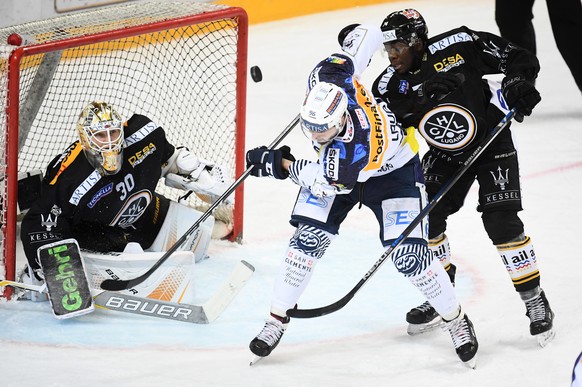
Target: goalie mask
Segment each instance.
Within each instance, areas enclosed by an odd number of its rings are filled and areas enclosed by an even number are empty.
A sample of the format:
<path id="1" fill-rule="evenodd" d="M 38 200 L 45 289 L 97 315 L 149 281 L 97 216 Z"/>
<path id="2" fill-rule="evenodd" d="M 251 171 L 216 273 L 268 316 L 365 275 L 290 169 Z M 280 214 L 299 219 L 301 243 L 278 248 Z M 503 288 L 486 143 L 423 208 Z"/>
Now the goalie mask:
<path id="1" fill-rule="evenodd" d="M 300 114 L 301 118 L 300 121 L 303 132 L 313 141 L 323 145 L 327 144 L 337 137 L 343 130 L 345 126 L 347 117 L 348 98 L 343 90 L 339 87 L 333 84 L 325 82 L 320 82 L 313 87 L 308 94 L 302 106 Z"/>
<path id="2" fill-rule="evenodd" d="M 117 173 L 120 169 L 122 165 L 122 154 L 124 137 L 123 134 L 123 125 L 121 117 L 110 105 L 104 102 L 92 102 L 85 107 L 80 115 L 77 123 L 77 127 L 81 143 L 85 154 L 91 165 L 105 175 L 112 175 Z"/>

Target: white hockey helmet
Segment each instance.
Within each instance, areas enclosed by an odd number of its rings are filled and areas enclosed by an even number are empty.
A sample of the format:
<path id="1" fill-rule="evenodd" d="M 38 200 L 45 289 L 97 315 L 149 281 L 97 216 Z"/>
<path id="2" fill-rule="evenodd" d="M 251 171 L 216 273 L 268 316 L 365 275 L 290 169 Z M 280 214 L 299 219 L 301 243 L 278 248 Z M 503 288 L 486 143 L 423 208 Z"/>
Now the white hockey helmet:
<path id="1" fill-rule="evenodd" d="M 81 113 L 77 122 L 77 128 L 80 140 L 87 158 L 91 165 L 97 169 L 103 174 L 110 175 L 116 174 L 120 169 L 122 165 L 122 154 L 124 137 L 123 132 L 123 122 L 121 117 L 112 106 L 104 102 L 97 102 L 95 101 L 88 104 Z"/>
<path id="2" fill-rule="evenodd" d="M 343 89 L 333 84 L 325 82 L 319 82 L 308 93 L 300 112 L 300 120 L 301 126 L 305 134 L 313 140 L 321 144 L 325 144 L 332 141 L 343 129 L 346 122 L 348 103 L 348 99 L 346 94 Z"/>

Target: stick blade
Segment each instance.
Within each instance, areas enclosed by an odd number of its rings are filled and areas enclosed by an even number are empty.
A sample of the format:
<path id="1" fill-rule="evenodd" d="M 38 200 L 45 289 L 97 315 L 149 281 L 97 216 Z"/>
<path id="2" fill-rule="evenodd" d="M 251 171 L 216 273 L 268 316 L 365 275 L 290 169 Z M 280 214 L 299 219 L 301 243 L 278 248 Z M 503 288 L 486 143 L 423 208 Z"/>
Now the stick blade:
<path id="1" fill-rule="evenodd" d="M 337 311 L 343 308 L 351 299 L 355 293 L 352 291 L 343 298 L 334 303 L 322 307 L 310 309 L 297 309 L 295 308 L 287 310 L 286 315 L 292 318 L 311 318 L 320 317 Z"/>
<path id="2" fill-rule="evenodd" d="M 238 264 L 227 280 L 218 290 L 203 306 L 204 310 L 209 322 L 212 322 L 217 319 L 248 281 L 256 269 L 249 263 L 243 260 L 238 263 Z"/>
<path id="3" fill-rule="evenodd" d="M 127 289 L 131 286 L 129 286 L 130 281 L 128 280 L 121 280 L 105 279 L 100 285 L 101 289 L 109 291 L 119 291 Z"/>

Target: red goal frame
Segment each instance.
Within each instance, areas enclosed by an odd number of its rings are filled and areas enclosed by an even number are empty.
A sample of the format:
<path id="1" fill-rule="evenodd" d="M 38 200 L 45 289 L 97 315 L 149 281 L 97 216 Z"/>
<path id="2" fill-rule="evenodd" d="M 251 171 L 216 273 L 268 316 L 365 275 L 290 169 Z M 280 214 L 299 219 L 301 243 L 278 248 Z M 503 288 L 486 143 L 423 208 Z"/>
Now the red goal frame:
<path id="1" fill-rule="evenodd" d="M 175 28 L 221 19 L 238 18 L 238 29 L 236 75 L 236 134 L 235 157 L 235 179 L 245 171 L 245 140 L 248 39 L 248 17 L 244 9 L 235 6 L 229 8 L 127 28 L 123 28 L 55 41 L 19 47 L 12 51 L 8 60 L 7 100 L 6 119 L 6 175 L 6 204 L 3 209 L 5 217 L 3 258 L 5 263 L 5 276 L 7 280 L 15 280 L 16 273 L 17 233 L 18 164 L 19 103 L 20 99 L 20 65 L 24 57 L 97 43 Z M 244 190 L 242 183 L 235 192 L 235 203 L 233 216 L 234 228 L 228 240 L 241 242 L 243 232 Z M 11 294 L 10 288 L 6 287 L 4 295 L 9 298 Z"/>

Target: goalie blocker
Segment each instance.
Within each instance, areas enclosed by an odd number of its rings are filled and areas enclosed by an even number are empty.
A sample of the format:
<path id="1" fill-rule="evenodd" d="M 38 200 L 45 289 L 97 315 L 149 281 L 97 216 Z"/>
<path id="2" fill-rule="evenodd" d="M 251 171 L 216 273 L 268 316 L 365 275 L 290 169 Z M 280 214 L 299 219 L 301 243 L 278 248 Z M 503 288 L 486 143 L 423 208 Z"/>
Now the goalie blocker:
<path id="1" fill-rule="evenodd" d="M 94 309 L 94 304 L 85 269 L 77 242 L 73 239 L 67 239 L 61 241 L 45 245 L 41 247 L 37 250 L 37 254 L 45 279 L 51 304 L 55 317 L 59 319 L 64 319 L 78 316 L 92 312 Z"/>

